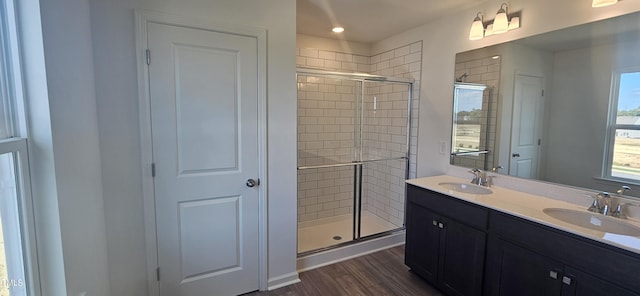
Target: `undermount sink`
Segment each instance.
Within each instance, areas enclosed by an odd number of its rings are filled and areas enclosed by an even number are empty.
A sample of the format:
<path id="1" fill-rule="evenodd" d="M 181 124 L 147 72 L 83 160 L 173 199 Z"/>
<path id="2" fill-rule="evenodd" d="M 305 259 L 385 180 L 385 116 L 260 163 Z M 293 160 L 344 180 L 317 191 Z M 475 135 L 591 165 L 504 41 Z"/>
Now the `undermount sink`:
<path id="1" fill-rule="evenodd" d="M 485 187 L 467 183 L 449 182 L 443 182 L 438 184 L 450 190 L 459 192 L 464 193 L 484 195 L 485 194 L 491 194 L 492 192 L 491 190 Z"/>
<path id="2" fill-rule="evenodd" d="M 549 216 L 562 221 L 581 227 L 603 232 L 638 237 L 640 236 L 640 228 L 629 224 L 617 218 L 613 218 L 594 213 L 568 209 L 558 208 L 546 208 L 542 211 Z"/>

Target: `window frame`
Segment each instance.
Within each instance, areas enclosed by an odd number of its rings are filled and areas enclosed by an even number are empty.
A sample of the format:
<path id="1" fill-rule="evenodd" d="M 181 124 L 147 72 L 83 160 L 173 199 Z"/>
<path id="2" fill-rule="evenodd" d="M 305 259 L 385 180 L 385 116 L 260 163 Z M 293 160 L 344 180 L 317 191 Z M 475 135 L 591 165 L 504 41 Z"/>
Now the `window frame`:
<path id="1" fill-rule="evenodd" d="M 15 179 L 18 211 L 19 228 L 21 240 L 22 260 L 24 271 L 24 284 L 26 287 L 27 295 L 41 295 L 35 231 L 35 219 L 33 208 L 33 201 L 31 191 L 31 186 L 28 157 L 27 139 L 14 137 L 2 140 L 0 140 L 0 155 L 5 154 L 13 154 L 14 167 L 16 180 Z M 0 284 L 2 280 L 20 280 L 11 278 L 8 273 L 9 279 L 0 279 Z M 9 242 L 5 241 L 5 245 Z"/>
<path id="2" fill-rule="evenodd" d="M 22 260 L 24 275 L 24 284 L 26 288 L 26 296 L 38 296 L 42 295 L 37 248 L 34 200 L 32 193 L 28 140 L 28 134 L 22 66 L 22 61 L 18 25 L 17 4 L 19 0 L 1 0 L 0 5 L 0 53 L 2 77 L 0 77 L 4 94 L 9 97 L 6 110 L 10 115 L 9 137 L 5 139 L 0 139 L 0 154 L 12 153 L 13 158 L 19 225 L 19 229 L 21 240 Z"/>
<path id="3" fill-rule="evenodd" d="M 640 178 L 636 179 L 613 176 L 613 163 L 616 133 L 617 130 L 635 130 L 640 131 L 640 125 L 617 124 L 618 105 L 619 97 L 621 75 L 629 73 L 640 73 L 640 66 L 633 66 L 631 67 L 627 67 L 615 69 L 612 74 L 612 78 L 610 94 L 608 118 L 607 123 L 605 147 L 604 146 L 605 155 L 603 163 L 603 168 L 602 175 L 604 179 L 628 183 L 640 184 Z"/>

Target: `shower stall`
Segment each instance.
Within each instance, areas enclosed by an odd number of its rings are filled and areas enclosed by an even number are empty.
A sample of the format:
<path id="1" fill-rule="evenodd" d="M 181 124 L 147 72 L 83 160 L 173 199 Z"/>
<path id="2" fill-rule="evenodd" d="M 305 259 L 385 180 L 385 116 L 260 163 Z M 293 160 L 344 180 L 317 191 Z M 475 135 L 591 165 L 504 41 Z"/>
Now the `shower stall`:
<path id="1" fill-rule="evenodd" d="M 410 111 L 413 79 L 409 79 L 298 68 L 297 76 L 298 92 L 298 254 L 303 255 L 389 234 L 404 228 L 405 198 L 405 184 L 409 171 Z"/>

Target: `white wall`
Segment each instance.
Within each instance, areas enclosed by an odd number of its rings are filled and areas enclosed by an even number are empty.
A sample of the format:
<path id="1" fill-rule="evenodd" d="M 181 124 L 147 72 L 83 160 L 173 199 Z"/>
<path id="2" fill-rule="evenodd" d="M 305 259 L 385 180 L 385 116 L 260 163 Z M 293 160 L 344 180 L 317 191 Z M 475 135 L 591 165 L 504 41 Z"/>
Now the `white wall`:
<path id="1" fill-rule="evenodd" d="M 295 2 L 291 0 L 273 0 L 269 1 L 251 0 L 165 0 L 91 0 L 91 24 L 93 41 L 99 129 L 108 244 L 109 268 L 112 295 L 147 295 L 144 216 L 143 212 L 138 97 L 135 43 L 134 8 L 180 16 L 207 23 L 238 24 L 266 29 L 268 33 L 268 83 L 267 87 L 268 113 L 268 268 L 269 277 L 272 284 L 298 278 L 295 268 L 296 252 L 296 146 L 295 31 Z"/>
<path id="2" fill-rule="evenodd" d="M 74 296 L 86 292 L 90 295 L 110 295 L 102 186 L 101 165 L 94 81 L 93 53 L 88 0 L 47 0 L 40 3 L 50 122 L 50 143 L 34 141 L 30 143 L 38 146 L 34 161 L 43 161 L 55 164 L 55 174 L 50 170 L 43 172 L 47 175 L 34 181 L 40 186 L 51 181 L 51 177 L 55 178 L 55 184 L 48 185 L 57 192 L 34 192 L 37 201 L 36 207 L 55 206 L 55 202 L 42 199 L 57 199 L 66 293 Z M 61 280 L 60 275 L 44 273 L 43 295 L 59 295 L 64 289 L 62 283 L 50 283 L 54 280 Z M 47 117 L 33 118 L 39 113 L 30 113 L 33 128 L 46 126 Z M 54 236 L 58 233 L 44 234 Z"/>
<path id="3" fill-rule="evenodd" d="M 439 153 L 439 141 L 450 143 L 450 120 L 451 116 L 455 57 L 456 53 L 522 38 L 545 32 L 624 14 L 640 10 L 640 1 L 621 1 L 616 5 L 596 9 L 591 7 L 590 1 L 582 0 L 559 1 L 549 0 L 530 1 L 522 0 L 512 0 L 509 10 L 522 12 L 520 29 L 499 35 L 495 35 L 476 41 L 468 40 L 469 29 L 472 21 L 478 11 L 490 16 L 495 14 L 501 2 L 489 1 L 481 6 L 454 15 L 446 16 L 441 19 L 416 28 L 374 44 L 372 48 L 373 54 L 385 51 L 403 44 L 423 40 L 423 52 L 422 75 L 418 151 L 418 176 L 428 176 L 451 172 L 465 172 L 457 168 L 450 166 L 448 154 Z"/>
<path id="4" fill-rule="evenodd" d="M 25 0 L 17 2 L 17 13 L 19 25 L 20 43 L 22 59 L 22 71 L 24 92 L 25 110 L 28 115 L 26 119 L 28 127 L 30 165 L 35 222 L 37 231 L 38 263 L 41 289 L 52 295 L 63 295 L 66 291 L 64 264 L 62 252 L 62 240 L 60 236 L 60 215 L 58 209 L 58 204 L 52 141 L 48 94 L 46 86 L 46 76 L 42 35 L 42 26 L 40 18 L 40 6 L 38 0 Z"/>

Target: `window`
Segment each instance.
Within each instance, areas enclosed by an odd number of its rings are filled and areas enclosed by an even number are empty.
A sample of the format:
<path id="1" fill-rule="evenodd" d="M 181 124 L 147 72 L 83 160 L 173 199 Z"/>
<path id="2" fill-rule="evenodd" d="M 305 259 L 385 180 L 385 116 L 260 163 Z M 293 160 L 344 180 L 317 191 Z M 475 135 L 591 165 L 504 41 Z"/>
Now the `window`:
<path id="1" fill-rule="evenodd" d="M 40 290 L 36 254 L 34 220 L 30 186 L 27 145 L 25 130 L 25 117 L 23 111 L 22 89 L 17 37 L 16 33 L 14 4 L 13 0 L 0 0 L 0 296 L 17 295 L 41 295 Z"/>
<path id="2" fill-rule="evenodd" d="M 618 72 L 614 75 L 614 79 L 609 118 L 607 157 L 607 164 L 605 168 L 605 177 L 630 181 L 640 181 L 640 68 L 637 68 Z"/>

